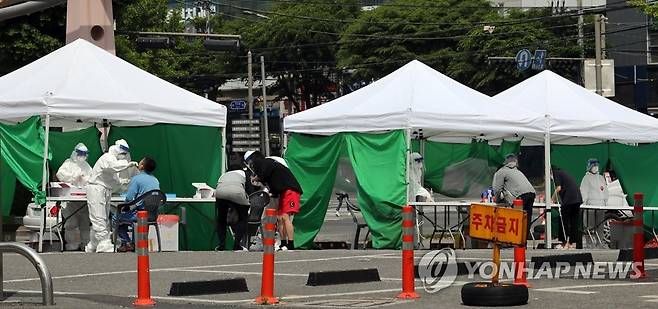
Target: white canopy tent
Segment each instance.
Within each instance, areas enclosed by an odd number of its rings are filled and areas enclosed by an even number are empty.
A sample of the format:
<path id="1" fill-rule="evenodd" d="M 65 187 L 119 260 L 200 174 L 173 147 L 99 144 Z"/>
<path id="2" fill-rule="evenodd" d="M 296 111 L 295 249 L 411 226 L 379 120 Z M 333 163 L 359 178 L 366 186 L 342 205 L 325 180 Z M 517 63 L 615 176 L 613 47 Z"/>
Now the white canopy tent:
<path id="1" fill-rule="evenodd" d="M 36 115 L 49 116 L 54 120 L 61 119 L 80 120 L 88 123 L 110 121 L 117 125 L 164 123 L 220 127 L 226 127 L 226 111 L 225 107 L 167 82 L 109 53 L 82 39 L 79 39 L 23 67 L 0 78 L 0 120 L 5 121 L 20 120 Z"/>
<path id="2" fill-rule="evenodd" d="M 453 80 L 419 61 L 414 60 L 388 75 L 359 90 L 317 107 L 284 118 L 284 131 L 317 135 L 331 135 L 342 132 L 376 133 L 388 130 L 405 130 L 407 134 L 407 167 L 409 166 L 411 136 L 413 131 L 429 140 L 451 142 L 469 142 L 474 138 L 483 139 L 494 143 L 499 142 L 504 138 L 516 138 L 529 135 L 541 137 L 543 133 L 543 116 L 530 111 L 522 110 L 511 113 L 495 104 L 493 99 Z M 409 167 L 407 169 L 407 183 L 409 183 Z M 407 186 L 407 201 L 409 201 L 409 186 Z M 421 142 L 421 154 L 424 149 Z"/>
<path id="3" fill-rule="evenodd" d="M 45 190 L 47 175 L 46 165 L 48 149 L 48 139 L 51 120 L 61 122 L 103 123 L 108 122 L 120 126 L 148 125 L 157 123 L 178 124 L 217 127 L 223 128 L 222 137 L 222 152 L 225 146 L 226 107 L 183 89 L 146 72 L 131 64 L 82 39 L 79 39 L 23 67 L 0 78 L 0 121 L 7 122 L 21 121 L 32 116 L 39 115 L 45 118 L 45 137 L 43 179 L 42 190 Z M 222 154 L 222 172 L 224 171 L 226 157 Z"/>
<path id="4" fill-rule="evenodd" d="M 363 88 L 325 104 L 284 118 L 284 131 L 320 135 L 330 135 L 341 132 L 374 132 L 401 129 L 423 129 L 423 135 L 431 140 L 456 141 L 469 141 L 475 136 L 491 141 L 505 137 L 529 135 L 541 136 L 543 125 L 543 117 L 529 111 L 510 113 L 493 104 L 491 98 L 453 80 L 415 59 L 399 69 Z"/>
<path id="5" fill-rule="evenodd" d="M 646 143 L 658 141 L 658 119 L 649 116 L 628 108 L 588 90 L 550 71 L 546 70 L 493 97 L 508 107 L 527 109 L 540 114 L 545 118 L 544 127 L 545 169 L 546 192 L 550 192 L 550 143 L 572 145 L 597 143 L 603 141 L 614 141 L 624 143 Z M 547 225 L 547 243 L 550 243 L 550 225 Z"/>

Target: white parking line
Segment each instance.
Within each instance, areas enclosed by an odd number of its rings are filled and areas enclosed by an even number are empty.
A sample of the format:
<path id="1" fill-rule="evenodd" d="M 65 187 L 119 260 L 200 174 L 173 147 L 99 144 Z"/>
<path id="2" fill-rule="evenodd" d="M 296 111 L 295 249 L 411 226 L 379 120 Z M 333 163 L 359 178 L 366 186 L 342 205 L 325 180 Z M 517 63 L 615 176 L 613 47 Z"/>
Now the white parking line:
<path id="1" fill-rule="evenodd" d="M 233 271 L 209 270 L 187 269 L 174 269 L 170 271 L 186 272 L 207 273 L 233 274 L 236 275 L 247 275 L 262 276 L 262 272 L 255 272 Z M 303 274 L 281 273 L 275 273 L 276 276 L 300 277 L 308 277 L 308 274 Z M 402 281 L 402 278 L 390 278 L 382 277 L 381 280 L 384 281 Z M 416 279 L 416 281 L 420 281 L 420 279 Z"/>
<path id="2" fill-rule="evenodd" d="M 222 268 L 226 267 L 247 266 L 262 265 L 262 262 L 253 262 L 251 263 L 227 264 L 182 267 L 172 268 L 159 268 L 151 269 L 150 272 L 167 271 L 172 271 L 186 269 Z M 384 256 L 393 254 L 395 253 L 384 253 L 386 254 L 366 255 L 348 256 L 328 258 L 304 259 L 276 261 L 276 264 L 323 261 L 338 260 Z M 136 273 L 136 270 L 127 270 L 125 271 L 104 272 L 96 273 L 79 274 L 73 275 L 53 276 L 52 279 L 60 279 L 79 278 L 99 276 L 125 274 Z M 3 283 L 11 283 L 33 281 L 37 281 L 41 278 L 27 278 L 23 279 L 4 280 Z"/>
<path id="3" fill-rule="evenodd" d="M 573 289 L 584 289 L 602 287 L 610 287 L 627 286 L 650 285 L 658 285 L 658 282 L 635 282 L 631 283 L 620 283 L 602 284 L 584 285 L 568 286 L 554 287 L 548 288 L 534 289 L 534 291 L 551 292 L 563 293 L 578 294 L 593 294 L 600 293 L 597 291 L 579 291 Z"/>
<path id="4" fill-rule="evenodd" d="M 647 302 L 653 302 L 658 303 L 658 295 L 647 295 L 643 296 L 640 297 L 644 298 L 650 298 L 645 301 Z"/>

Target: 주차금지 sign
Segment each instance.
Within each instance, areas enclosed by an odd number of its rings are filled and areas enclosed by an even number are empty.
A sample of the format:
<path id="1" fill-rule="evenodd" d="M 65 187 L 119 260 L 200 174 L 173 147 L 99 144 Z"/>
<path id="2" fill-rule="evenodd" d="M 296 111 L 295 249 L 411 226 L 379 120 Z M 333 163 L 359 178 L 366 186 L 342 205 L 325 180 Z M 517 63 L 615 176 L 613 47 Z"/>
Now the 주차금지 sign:
<path id="1" fill-rule="evenodd" d="M 524 210 L 477 204 L 472 204 L 470 208 L 469 233 L 470 237 L 485 240 L 516 245 L 525 245 L 527 234 L 527 218 Z"/>

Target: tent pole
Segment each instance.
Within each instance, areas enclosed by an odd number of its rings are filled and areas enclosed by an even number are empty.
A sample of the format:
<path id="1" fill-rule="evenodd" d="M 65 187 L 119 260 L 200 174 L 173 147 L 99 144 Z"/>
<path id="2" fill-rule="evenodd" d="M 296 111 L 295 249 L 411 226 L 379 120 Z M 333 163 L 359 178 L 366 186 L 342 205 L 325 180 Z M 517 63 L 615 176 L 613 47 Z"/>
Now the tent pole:
<path id="1" fill-rule="evenodd" d="M 406 196 L 407 204 L 410 200 L 410 168 L 411 146 L 411 129 L 409 128 L 407 129 L 406 130 Z"/>
<path id="2" fill-rule="evenodd" d="M 425 139 L 421 137 L 419 142 L 420 144 L 419 150 L 420 154 L 423 158 L 424 161 L 425 155 L 425 151 L 426 141 Z M 426 166 L 423 161 L 423 166 L 422 164 L 423 169 L 422 174 L 423 180 L 424 182 L 424 178 L 426 167 Z"/>
<path id="3" fill-rule="evenodd" d="M 222 127 L 221 138 L 221 166 L 221 175 L 222 175 L 226 172 L 227 168 L 227 164 L 226 155 L 227 157 L 226 148 L 226 127 Z"/>
<path id="4" fill-rule="evenodd" d="M 47 162 L 48 156 L 49 141 L 50 121 L 50 115 L 46 113 L 45 126 L 44 146 L 43 161 L 42 178 L 41 191 L 46 192 L 46 188 L 48 180 Z M 43 217 L 43 221 L 40 225 L 40 232 L 39 239 L 38 252 L 43 252 L 42 250 L 44 226 L 46 217 L 46 209 L 45 207 L 40 211 Z"/>
<path id="5" fill-rule="evenodd" d="M 545 212 L 546 210 L 545 217 L 546 221 L 545 232 L 545 242 L 546 249 L 551 249 L 552 240 L 551 217 L 552 212 L 551 211 L 551 184 L 550 169 L 551 163 L 550 126 L 550 119 L 547 115 L 546 119 L 547 127 L 547 132 L 545 135 L 544 147 L 545 149 Z"/>

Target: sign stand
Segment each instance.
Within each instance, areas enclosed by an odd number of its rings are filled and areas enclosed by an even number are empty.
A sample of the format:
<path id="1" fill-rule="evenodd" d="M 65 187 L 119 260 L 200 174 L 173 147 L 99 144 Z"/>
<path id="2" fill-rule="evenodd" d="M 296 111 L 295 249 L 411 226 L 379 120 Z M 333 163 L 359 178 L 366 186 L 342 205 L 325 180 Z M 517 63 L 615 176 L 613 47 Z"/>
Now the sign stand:
<path id="1" fill-rule="evenodd" d="M 470 210 L 469 221 L 469 234 L 471 238 L 491 241 L 493 245 L 493 259 L 494 267 L 491 282 L 476 282 L 465 284 L 462 288 L 461 292 L 462 304 L 469 306 L 513 306 L 527 304 L 529 296 L 527 286 L 499 282 L 499 277 L 501 260 L 500 253 L 500 244 L 507 244 L 525 246 L 527 229 L 527 219 L 525 210 L 479 204 L 472 204 Z"/>

